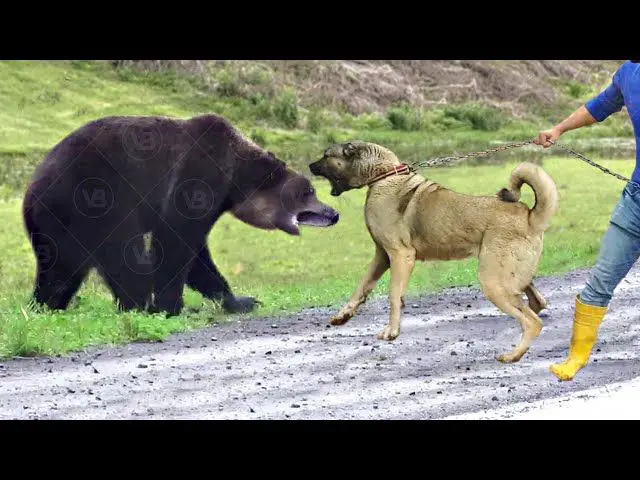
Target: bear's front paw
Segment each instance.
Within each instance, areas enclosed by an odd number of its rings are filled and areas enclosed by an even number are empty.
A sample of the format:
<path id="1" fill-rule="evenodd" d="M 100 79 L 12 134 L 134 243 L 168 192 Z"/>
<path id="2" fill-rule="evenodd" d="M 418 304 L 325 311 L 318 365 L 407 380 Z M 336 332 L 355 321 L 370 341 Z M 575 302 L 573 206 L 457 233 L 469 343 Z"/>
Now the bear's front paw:
<path id="1" fill-rule="evenodd" d="M 238 297 L 231 295 L 226 296 L 222 304 L 224 310 L 229 313 L 247 313 L 255 309 L 260 302 L 253 297 Z"/>

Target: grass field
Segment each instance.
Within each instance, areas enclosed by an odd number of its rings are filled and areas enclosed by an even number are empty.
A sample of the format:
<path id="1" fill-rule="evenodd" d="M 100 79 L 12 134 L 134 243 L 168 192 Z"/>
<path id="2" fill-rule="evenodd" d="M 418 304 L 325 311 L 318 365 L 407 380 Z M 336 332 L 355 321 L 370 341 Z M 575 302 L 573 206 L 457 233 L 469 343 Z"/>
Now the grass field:
<path id="1" fill-rule="evenodd" d="M 45 151 L 76 127 L 99 116 L 115 114 L 169 114 L 183 117 L 213 111 L 226 115 L 248 134 L 253 134 L 277 154 L 292 161 L 301 169 L 330 142 L 355 137 L 380 142 L 405 151 L 418 151 L 426 156 L 473 146 L 484 148 L 493 140 L 519 140 L 536 133 L 536 125 L 508 124 L 499 131 L 481 131 L 459 126 L 444 134 L 432 135 L 424 131 L 395 131 L 369 118 L 341 117 L 335 124 L 318 121 L 312 132 L 301 128 L 284 128 L 275 120 L 260 116 L 255 107 L 235 100 L 207 97 L 189 80 L 117 73 L 87 62 L 0 62 L 0 194 L 0 249 L 0 356 L 58 354 L 92 345 L 163 339 L 170 333 L 228 319 L 215 306 L 193 291 L 186 290 L 186 310 L 180 317 L 169 319 L 159 316 L 116 312 L 110 295 L 99 278 L 91 274 L 67 312 L 36 314 L 26 309 L 35 270 L 34 257 L 25 234 L 20 213 L 22 191 L 33 168 Z M 352 191 L 338 198 L 330 197 L 326 182 L 316 181 L 320 198 L 341 212 L 341 221 L 331 229 L 304 228 L 302 237 L 256 230 L 225 215 L 213 230 L 209 239 L 214 258 L 237 294 L 257 296 L 263 303 L 256 316 L 293 311 L 306 306 L 333 305 L 337 308 L 349 296 L 374 253 L 363 220 L 364 191 Z M 545 156 L 543 165 L 560 187 L 561 206 L 546 237 L 545 249 L 539 271 L 540 275 L 559 273 L 593 263 L 607 220 L 624 184 L 575 159 Z M 504 186 L 517 157 L 513 156 L 506 163 L 432 170 L 428 176 L 462 193 L 491 195 Z M 456 262 L 418 265 L 410 282 L 410 294 L 430 292 L 446 286 L 476 284 L 476 259 Z M 629 175 L 634 165 L 630 159 L 608 159 L 600 162 L 620 173 Z M 595 136 L 613 135 L 617 126 L 600 125 L 591 130 Z M 388 274 L 384 276 L 373 295 L 386 295 Z M 525 188 L 524 202 L 531 203 L 532 193 Z"/>

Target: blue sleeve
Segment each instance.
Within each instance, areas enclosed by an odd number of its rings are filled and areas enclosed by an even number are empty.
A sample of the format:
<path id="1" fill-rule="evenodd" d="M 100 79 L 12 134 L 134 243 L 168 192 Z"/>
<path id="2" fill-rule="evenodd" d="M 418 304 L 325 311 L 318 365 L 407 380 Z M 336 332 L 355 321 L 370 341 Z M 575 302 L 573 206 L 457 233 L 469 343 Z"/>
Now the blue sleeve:
<path id="1" fill-rule="evenodd" d="M 621 68 L 614 75 L 611 83 L 606 89 L 586 103 L 585 106 L 591 115 L 599 122 L 603 121 L 612 114 L 621 110 L 624 105 L 624 100 L 621 87 Z"/>

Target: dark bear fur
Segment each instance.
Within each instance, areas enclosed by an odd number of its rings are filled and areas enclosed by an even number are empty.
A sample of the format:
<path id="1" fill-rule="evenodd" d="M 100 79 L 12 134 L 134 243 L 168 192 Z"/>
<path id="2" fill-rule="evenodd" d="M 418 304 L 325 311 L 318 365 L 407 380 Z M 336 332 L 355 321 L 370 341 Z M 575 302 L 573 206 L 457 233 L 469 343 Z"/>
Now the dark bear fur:
<path id="1" fill-rule="evenodd" d="M 178 314 L 183 307 L 182 296 L 185 283 L 211 300 L 221 301 L 227 312 L 246 312 L 254 308 L 256 300 L 250 297 L 235 297 L 225 279 L 214 264 L 206 240 L 209 232 L 223 212 L 229 212 L 244 222 L 261 229 L 279 229 L 293 235 L 299 234 L 298 225 L 330 226 L 338 221 L 338 213 L 318 201 L 308 178 L 290 169 L 273 155 L 244 138 L 224 117 L 204 115 L 185 120 L 162 117 L 106 117 L 84 125 L 57 144 L 38 167 L 26 192 L 23 207 L 24 222 L 37 260 L 34 300 L 53 309 L 65 309 L 91 268 L 96 268 L 112 292 L 121 310 L 142 309 Z M 150 233 L 151 245 L 144 236 Z"/>

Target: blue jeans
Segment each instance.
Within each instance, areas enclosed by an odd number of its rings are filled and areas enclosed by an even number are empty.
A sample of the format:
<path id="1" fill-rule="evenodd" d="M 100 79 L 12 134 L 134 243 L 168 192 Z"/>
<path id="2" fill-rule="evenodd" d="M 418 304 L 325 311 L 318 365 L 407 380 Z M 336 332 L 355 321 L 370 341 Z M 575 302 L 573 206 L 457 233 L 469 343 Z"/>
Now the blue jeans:
<path id="1" fill-rule="evenodd" d="M 602 240 L 598 258 L 585 287 L 580 294 L 580 300 L 588 305 L 606 307 L 610 302 L 615 289 L 624 278 L 640 256 L 640 184 L 632 181 L 626 185 L 612 214 L 609 227 Z"/>

